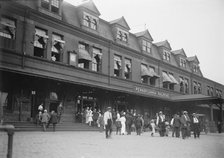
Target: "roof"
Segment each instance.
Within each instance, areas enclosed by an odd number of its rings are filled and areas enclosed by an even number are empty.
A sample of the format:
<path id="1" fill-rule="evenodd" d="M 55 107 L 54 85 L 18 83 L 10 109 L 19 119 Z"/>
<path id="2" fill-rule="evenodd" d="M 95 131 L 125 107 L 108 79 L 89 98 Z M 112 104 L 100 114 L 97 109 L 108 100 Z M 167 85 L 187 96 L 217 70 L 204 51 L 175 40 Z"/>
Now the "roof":
<path id="1" fill-rule="evenodd" d="M 172 49 L 168 41 L 166 39 L 165 41 L 161 41 L 161 42 L 154 43 L 157 47 L 161 47 L 162 46 L 167 48 L 171 50 Z"/>
<path id="2" fill-rule="evenodd" d="M 76 7 L 83 7 L 90 10 L 91 11 L 97 15 L 100 16 L 101 14 L 92 0 L 82 0 L 82 2 Z"/>
<path id="3" fill-rule="evenodd" d="M 196 55 L 195 56 L 189 57 L 186 59 L 190 62 L 193 62 L 194 61 L 198 63 L 199 65 L 199 61 Z"/>
<path id="4" fill-rule="evenodd" d="M 117 24 L 127 29 L 128 30 L 130 30 L 130 28 L 126 21 L 124 17 L 122 16 L 121 18 L 117 19 L 114 20 L 109 22 L 111 24 Z"/>
<path id="5" fill-rule="evenodd" d="M 186 57 L 186 55 L 184 49 L 183 48 L 178 50 L 174 50 L 171 52 L 175 55 L 182 55 Z"/>
<path id="6" fill-rule="evenodd" d="M 187 95 L 182 95 L 176 96 L 172 96 L 171 99 L 172 100 L 175 102 L 194 102 L 207 103 L 222 102 L 223 104 L 224 100 L 224 99 L 210 96 L 208 96 L 201 94 L 191 94 Z"/>
<path id="7" fill-rule="evenodd" d="M 152 41 L 153 41 L 153 39 L 148 30 L 149 29 L 146 30 L 141 32 L 135 33 L 136 37 L 144 37 L 149 40 Z"/>

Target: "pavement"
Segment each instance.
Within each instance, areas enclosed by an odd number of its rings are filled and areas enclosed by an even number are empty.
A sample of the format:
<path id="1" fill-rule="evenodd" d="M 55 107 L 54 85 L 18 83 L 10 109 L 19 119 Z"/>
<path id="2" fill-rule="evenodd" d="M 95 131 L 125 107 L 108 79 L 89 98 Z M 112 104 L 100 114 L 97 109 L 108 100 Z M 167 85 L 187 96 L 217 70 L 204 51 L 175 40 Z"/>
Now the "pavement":
<path id="1" fill-rule="evenodd" d="M 164 137 L 159 137 L 158 133 L 153 137 L 151 137 L 150 132 L 144 132 L 141 136 L 137 136 L 135 132 L 130 135 L 117 135 L 113 134 L 111 139 L 105 139 L 105 134 L 97 131 L 93 132 L 69 132 L 57 131 L 55 132 L 49 131 L 47 132 L 16 132 L 14 136 L 13 153 L 13 158 L 151 158 L 178 158 L 176 157 L 185 158 L 223 158 L 224 154 L 224 134 L 219 134 L 217 133 L 213 134 L 201 135 L 200 139 L 189 138 L 184 140 L 180 138 Z M 0 131 L 0 158 L 6 158 L 7 150 L 7 134 Z"/>

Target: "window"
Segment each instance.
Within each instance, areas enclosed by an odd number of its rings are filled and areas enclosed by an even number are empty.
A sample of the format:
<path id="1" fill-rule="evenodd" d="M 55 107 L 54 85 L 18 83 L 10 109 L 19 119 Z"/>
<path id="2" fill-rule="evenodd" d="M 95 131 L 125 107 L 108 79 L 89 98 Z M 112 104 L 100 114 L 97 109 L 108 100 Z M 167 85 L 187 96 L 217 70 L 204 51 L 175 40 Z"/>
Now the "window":
<path id="1" fill-rule="evenodd" d="M 58 14 L 59 12 L 59 0 L 51 0 L 51 11 Z"/>
<path id="2" fill-rule="evenodd" d="M 222 91 L 218 89 L 216 89 L 216 96 L 221 98 L 222 96 Z"/>
<path id="3" fill-rule="evenodd" d="M 186 60 L 182 58 L 180 58 L 180 66 L 184 68 L 186 68 Z"/>
<path id="4" fill-rule="evenodd" d="M 95 17 L 86 13 L 84 13 L 83 21 L 83 25 L 90 28 L 94 30 L 97 30 L 97 24 L 98 18 Z"/>
<path id="5" fill-rule="evenodd" d="M 179 77 L 180 83 L 180 92 L 183 93 L 184 93 L 184 78 L 183 77 Z"/>
<path id="6" fill-rule="evenodd" d="M 89 16 L 87 15 L 85 15 L 84 18 L 84 25 L 88 27 L 90 27 L 90 25 L 91 21 Z"/>
<path id="7" fill-rule="evenodd" d="M 193 90 L 194 94 L 197 94 L 197 83 L 195 81 L 193 84 Z"/>
<path id="8" fill-rule="evenodd" d="M 197 73 L 199 69 L 199 66 L 197 64 L 193 64 L 193 72 Z"/>
<path id="9" fill-rule="evenodd" d="M 202 93 L 201 88 L 201 83 L 198 83 L 198 94 L 201 94 Z"/>
<path id="10" fill-rule="evenodd" d="M 69 64 L 75 66 L 76 66 L 77 56 L 78 55 L 74 52 L 69 52 Z"/>
<path id="11" fill-rule="evenodd" d="M 127 43 L 128 41 L 128 33 L 122 30 L 118 29 L 116 38 L 119 40 Z"/>
<path id="12" fill-rule="evenodd" d="M 147 84 L 148 84 L 149 80 L 149 72 L 148 68 L 146 64 L 141 64 L 141 82 Z"/>
<path id="13" fill-rule="evenodd" d="M 168 89 L 169 87 L 169 83 L 171 83 L 172 82 L 167 73 L 168 72 L 163 71 L 162 73 L 163 77 L 163 88 Z"/>
<path id="14" fill-rule="evenodd" d="M 62 51 L 64 47 L 65 41 L 62 40 L 62 36 L 54 33 L 52 35 L 52 40 L 51 55 L 51 60 L 54 61 L 60 61 L 62 56 L 61 53 L 62 55 Z"/>
<path id="15" fill-rule="evenodd" d="M 47 42 L 48 40 L 47 31 L 43 29 L 37 28 L 35 28 L 35 32 L 34 47 L 34 56 L 41 57 L 46 57 L 45 52 L 46 54 Z"/>
<path id="16" fill-rule="evenodd" d="M 50 11 L 54 13 L 59 14 L 60 0 L 41 0 L 41 7 Z"/>
<path id="17" fill-rule="evenodd" d="M 89 53 L 89 45 L 88 45 L 84 43 L 79 43 L 79 56 L 78 63 L 78 67 L 82 68 L 89 69 L 90 63 L 91 60 L 92 62 L 92 59 Z"/>
<path id="18" fill-rule="evenodd" d="M 97 20 L 96 19 L 92 19 L 91 23 L 91 27 L 92 29 L 97 30 Z"/>
<path id="19" fill-rule="evenodd" d="M 213 96 L 213 87 L 210 87 L 210 95 Z"/>
<path id="20" fill-rule="evenodd" d="M 163 53 L 163 60 L 170 61 L 171 57 L 171 56 L 170 52 L 164 50 Z"/>
<path id="21" fill-rule="evenodd" d="M 0 36 L 10 39 L 15 39 L 15 35 L 16 27 L 15 22 L 16 24 L 15 20 L 10 19 L 5 17 L 1 17 L 0 26 Z"/>
<path id="22" fill-rule="evenodd" d="M 154 73 L 154 76 L 149 78 L 149 81 L 150 85 L 155 86 L 156 84 L 156 80 L 158 77 L 158 76 L 155 72 L 155 68 L 151 66 L 149 67 L 149 71 L 150 71 Z"/>
<path id="23" fill-rule="evenodd" d="M 41 7 L 47 9 L 49 9 L 50 0 L 42 0 L 41 3 Z"/>
<path id="24" fill-rule="evenodd" d="M 124 75 L 125 79 L 130 79 L 131 77 L 131 59 L 127 59 L 126 57 L 125 62 Z"/>
<path id="25" fill-rule="evenodd" d="M 193 83 L 193 90 L 194 94 L 201 94 L 202 92 L 202 90 L 201 83 L 199 83 L 195 81 Z"/>
<path id="26" fill-rule="evenodd" d="M 151 43 L 144 40 L 142 42 L 142 50 L 148 53 L 151 53 Z"/>
<path id="27" fill-rule="evenodd" d="M 114 76 L 119 77 L 121 76 L 121 68 L 122 66 L 121 61 L 121 57 L 117 55 L 114 55 Z"/>
<path id="28" fill-rule="evenodd" d="M 186 78 L 185 77 L 184 82 L 185 94 L 188 94 L 189 92 L 189 80 Z"/>
<path id="29" fill-rule="evenodd" d="M 93 48 L 93 52 L 92 65 L 92 70 L 97 72 L 101 71 L 102 56 L 102 54 L 101 49 L 97 48 Z"/>

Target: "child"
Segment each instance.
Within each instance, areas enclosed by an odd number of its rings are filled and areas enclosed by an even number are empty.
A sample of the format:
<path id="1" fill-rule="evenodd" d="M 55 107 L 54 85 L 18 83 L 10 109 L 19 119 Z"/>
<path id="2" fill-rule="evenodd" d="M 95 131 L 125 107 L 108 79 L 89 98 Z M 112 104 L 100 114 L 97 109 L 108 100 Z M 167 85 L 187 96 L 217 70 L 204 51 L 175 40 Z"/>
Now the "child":
<path id="1" fill-rule="evenodd" d="M 165 136 L 167 136 L 168 138 L 170 127 L 169 122 L 167 120 L 165 123 Z"/>
<path id="2" fill-rule="evenodd" d="M 154 136 L 155 132 L 155 128 L 156 124 L 155 126 L 155 120 L 153 118 L 150 122 L 151 127 L 152 129 L 151 136 Z"/>

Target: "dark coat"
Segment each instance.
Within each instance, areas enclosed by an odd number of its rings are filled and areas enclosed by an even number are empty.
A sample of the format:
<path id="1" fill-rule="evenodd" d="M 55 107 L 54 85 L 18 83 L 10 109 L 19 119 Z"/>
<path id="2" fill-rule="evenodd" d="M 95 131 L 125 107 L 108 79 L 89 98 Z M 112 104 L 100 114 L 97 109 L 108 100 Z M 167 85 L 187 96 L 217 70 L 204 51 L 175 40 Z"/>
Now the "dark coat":
<path id="1" fill-rule="evenodd" d="M 135 124 L 136 128 L 141 128 L 143 124 L 142 120 L 139 116 L 135 121 Z"/>
<path id="2" fill-rule="evenodd" d="M 50 117 L 51 123 L 56 124 L 58 121 L 57 115 L 58 114 L 55 113 L 51 114 L 51 119 Z"/>
<path id="3" fill-rule="evenodd" d="M 181 125 L 180 117 L 175 117 L 173 123 L 173 127 L 180 127 Z"/>
<path id="4" fill-rule="evenodd" d="M 180 119 L 182 129 L 183 127 L 187 127 L 187 120 L 183 114 Z"/>

